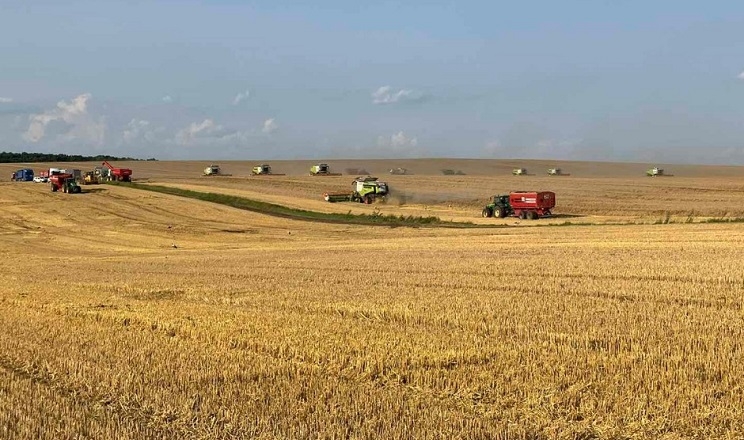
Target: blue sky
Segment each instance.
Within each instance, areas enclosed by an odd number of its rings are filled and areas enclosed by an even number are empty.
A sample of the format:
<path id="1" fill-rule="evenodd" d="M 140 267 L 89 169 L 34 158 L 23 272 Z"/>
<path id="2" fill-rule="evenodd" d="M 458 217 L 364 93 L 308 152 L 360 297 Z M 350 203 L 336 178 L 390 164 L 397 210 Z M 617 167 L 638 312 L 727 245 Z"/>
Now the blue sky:
<path id="1" fill-rule="evenodd" d="M 733 2 L 657 1 L 412 1 L 404 2 L 294 1 L 4 1 L 0 1 L 0 150 L 114 154 L 167 159 L 244 159 L 365 157 L 446 157 L 535 158 L 744 164 L 744 5 Z"/>

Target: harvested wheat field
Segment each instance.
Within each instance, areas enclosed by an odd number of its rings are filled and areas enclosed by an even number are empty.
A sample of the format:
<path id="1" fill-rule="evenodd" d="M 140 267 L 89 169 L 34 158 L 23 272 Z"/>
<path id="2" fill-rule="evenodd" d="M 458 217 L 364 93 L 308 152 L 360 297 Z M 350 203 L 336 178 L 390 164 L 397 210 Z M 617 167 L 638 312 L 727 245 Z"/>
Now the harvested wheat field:
<path id="1" fill-rule="evenodd" d="M 53 194 L 45 184 L 3 182 L 0 189 L 0 345 L 0 438 L 63 438 L 450 439 L 675 439 L 742 438 L 744 431 L 744 227 L 744 170 L 733 167 L 668 167 L 674 177 L 648 178 L 643 165 L 441 160 L 437 161 L 347 161 L 339 167 L 362 167 L 389 182 L 393 196 L 384 204 L 325 203 L 322 191 L 349 189 L 350 177 L 307 177 L 310 162 L 271 162 L 285 176 L 249 177 L 249 162 L 221 163 L 230 177 L 201 177 L 202 162 L 129 162 L 139 183 L 232 195 L 325 213 L 431 215 L 461 223 L 447 226 L 371 226 L 281 218 L 198 200 L 114 185 L 84 186 L 84 195 Z M 479 218 L 489 196 L 518 189 L 555 191 L 558 201 L 555 218 L 534 221 Z M 536 176 L 510 176 L 510 168 L 520 165 L 542 171 Z M 559 165 L 572 175 L 549 178 L 542 169 Z M 409 167 L 413 175 L 389 176 L 386 168 Z M 461 169 L 465 175 L 444 176 L 436 171 L 443 167 Z M 2 164 L 0 173 L 22 167 Z"/>

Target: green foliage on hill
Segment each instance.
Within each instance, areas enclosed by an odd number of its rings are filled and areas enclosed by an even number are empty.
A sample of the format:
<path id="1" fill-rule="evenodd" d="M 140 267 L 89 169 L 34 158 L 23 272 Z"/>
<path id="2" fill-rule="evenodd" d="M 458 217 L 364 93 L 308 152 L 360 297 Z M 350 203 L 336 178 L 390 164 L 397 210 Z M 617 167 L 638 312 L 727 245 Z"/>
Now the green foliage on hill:
<path id="1" fill-rule="evenodd" d="M 0 152 L 0 163 L 25 163 L 48 162 L 76 162 L 101 161 L 105 160 L 110 161 L 129 161 L 142 160 L 128 157 L 121 157 L 106 155 L 87 156 L 79 155 L 58 154 L 50 153 L 33 153 L 23 152 L 19 153 L 7 152 Z M 151 158 L 148 161 L 157 159 Z"/>

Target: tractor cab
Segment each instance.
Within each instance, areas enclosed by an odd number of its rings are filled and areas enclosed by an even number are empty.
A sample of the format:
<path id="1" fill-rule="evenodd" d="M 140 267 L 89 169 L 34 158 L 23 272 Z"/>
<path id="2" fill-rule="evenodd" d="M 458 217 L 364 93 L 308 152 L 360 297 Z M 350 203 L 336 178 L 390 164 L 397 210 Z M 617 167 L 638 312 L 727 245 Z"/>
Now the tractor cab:
<path id="1" fill-rule="evenodd" d="M 493 197 L 493 201 L 494 205 L 502 206 L 507 207 L 505 206 L 509 206 L 509 195 L 496 195 L 494 196 Z"/>

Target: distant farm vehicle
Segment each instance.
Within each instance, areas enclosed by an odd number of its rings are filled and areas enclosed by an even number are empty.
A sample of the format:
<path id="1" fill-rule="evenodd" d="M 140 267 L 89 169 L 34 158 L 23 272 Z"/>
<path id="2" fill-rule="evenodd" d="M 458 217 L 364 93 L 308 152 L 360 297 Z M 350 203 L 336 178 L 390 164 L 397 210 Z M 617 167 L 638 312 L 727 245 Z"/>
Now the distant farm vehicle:
<path id="1" fill-rule="evenodd" d="M 671 175 L 665 173 L 663 169 L 656 167 L 655 167 L 646 171 L 646 175 L 650 177 L 664 177 L 669 176 Z"/>
<path id="2" fill-rule="evenodd" d="M 465 173 L 460 170 L 446 169 L 442 169 L 441 171 L 443 175 L 465 175 Z"/>
<path id="3" fill-rule="evenodd" d="M 100 179 L 98 173 L 97 175 L 95 171 L 88 171 L 84 173 L 83 182 L 83 184 L 87 185 L 94 184 L 98 184 L 100 183 Z"/>
<path id="4" fill-rule="evenodd" d="M 229 176 L 232 174 L 229 174 L 223 173 L 219 165 L 213 164 L 206 167 L 203 171 L 203 176 Z"/>
<path id="5" fill-rule="evenodd" d="M 497 195 L 493 197 L 493 201 L 484 207 L 482 212 L 482 216 L 488 218 L 492 217 L 503 218 L 509 216 L 515 216 L 521 219 L 529 219 L 533 220 L 552 215 L 552 210 L 555 206 L 555 193 L 548 191 L 538 192 L 516 191 L 506 195 Z"/>
<path id="6" fill-rule="evenodd" d="M 562 169 L 558 168 L 549 168 L 546 173 L 550 176 L 569 176 L 570 174 L 563 172 Z"/>
<path id="7" fill-rule="evenodd" d="M 33 178 L 33 180 L 34 182 L 39 183 L 47 183 L 49 179 L 49 178 L 45 176 L 38 175 Z"/>
<path id="8" fill-rule="evenodd" d="M 65 193 L 73 193 L 71 194 L 81 193 L 81 188 L 71 173 L 61 173 L 53 175 L 50 179 L 51 191 L 54 192 L 61 191 Z"/>
<path id="9" fill-rule="evenodd" d="M 130 182 L 131 180 L 132 170 L 127 168 L 121 168 L 115 167 L 108 162 L 107 160 L 102 163 L 110 172 L 108 174 L 108 180 L 113 180 L 123 182 Z"/>
<path id="10" fill-rule="evenodd" d="M 311 167 L 310 172 L 310 176 L 340 176 L 340 173 L 331 173 L 329 165 L 324 163 L 322 163 Z"/>
<path id="11" fill-rule="evenodd" d="M 271 166 L 267 164 L 262 164 L 258 166 L 257 166 L 252 169 L 252 175 L 257 176 L 282 176 L 285 174 L 279 174 L 273 173 Z"/>
<path id="12" fill-rule="evenodd" d="M 386 183 L 378 181 L 377 177 L 366 176 L 368 177 L 357 177 L 352 183 L 353 190 L 351 192 L 335 193 L 325 193 L 323 196 L 326 201 L 331 202 L 356 202 L 368 204 L 372 203 L 377 199 L 381 199 L 385 197 L 389 191 Z"/>
<path id="13" fill-rule="evenodd" d="M 517 168 L 512 170 L 512 174 L 516 176 L 525 175 L 527 175 L 527 170 L 524 168 Z"/>
<path id="14" fill-rule="evenodd" d="M 11 180 L 14 181 L 34 181 L 34 171 L 31 169 L 20 169 L 13 172 Z"/>
<path id="15" fill-rule="evenodd" d="M 399 168 L 394 168 L 389 170 L 389 173 L 392 175 L 406 175 L 408 174 L 408 170 L 405 168 L 397 167 Z"/>

